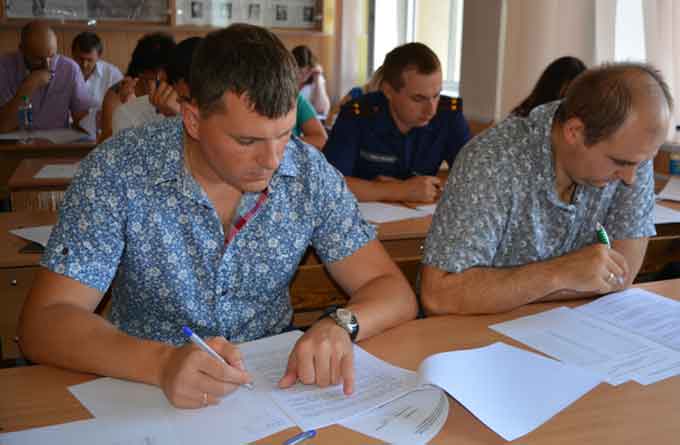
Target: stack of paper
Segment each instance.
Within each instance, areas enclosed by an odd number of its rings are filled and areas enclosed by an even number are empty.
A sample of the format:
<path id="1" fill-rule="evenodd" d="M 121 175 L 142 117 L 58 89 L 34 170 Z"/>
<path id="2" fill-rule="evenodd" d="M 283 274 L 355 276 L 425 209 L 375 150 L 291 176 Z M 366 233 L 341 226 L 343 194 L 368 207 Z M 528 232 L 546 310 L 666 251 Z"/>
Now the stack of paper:
<path id="1" fill-rule="evenodd" d="M 65 144 L 75 142 L 87 141 L 91 137 L 87 134 L 73 129 L 61 128 L 63 129 L 41 130 L 35 130 L 30 132 L 18 131 L 0 134 L 0 140 L 19 140 L 28 138 L 38 140 L 44 139 L 56 144 Z"/>
<path id="2" fill-rule="evenodd" d="M 43 166 L 34 176 L 35 179 L 67 178 L 73 178 L 78 168 L 79 163 L 74 163 L 72 164 L 51 164 Z"/>
<path id="3" fill-rule="evenodd" d="M 644 385 L 680 374 L 680 303 L 653 293 L 639 289 L 632 289 L 609 295 L 574 309 L 563 307 L 491 326 L 489 327 L 499 332 L 566 363 L 572 364 L 602 375 L 609 384 L 616 385 L 632 380 Z"/>
<path id="4" fill-rule="evenodd" d="M 654 212 L 654 223 L 657 224 L 680 223 L 680 212 L 664 206 L 655 203 Z"/>
<path id="5" fill-rule="evenodd" d="M 44 247 L 46 247 L 50 235 L 53 228 L 53 225 L 46 225 L 44 226 L 38 226 L 21 228 L 9 230 L 9 233 L 13 234 L 19 237 L 39 244 Z"/>

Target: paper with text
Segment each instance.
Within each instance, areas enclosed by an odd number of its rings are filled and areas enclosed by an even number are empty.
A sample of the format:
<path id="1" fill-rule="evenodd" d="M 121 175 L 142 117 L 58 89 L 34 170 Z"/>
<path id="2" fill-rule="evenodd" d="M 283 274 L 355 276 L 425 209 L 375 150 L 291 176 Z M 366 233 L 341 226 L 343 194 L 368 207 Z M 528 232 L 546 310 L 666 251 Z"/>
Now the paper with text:
<path id="1" fill-rule="evenodd" d="M 494 325 L 490 328 L 564 362 L 579 366 L 601 374 L 609 384 L 617 385 L 633 379 L 646 385 L 680 373 L 680 351 L 672 349 L 678 345 L 678 328 L 674 325 L 677 315 L 669 307 L 679 304 L 657 295 L 646 302 L 636 296 L 650 294 L 636 289 L 609 295 L 601 302 L 597 301 L 575 309 L 563 307 Z"/>
<path id="2" fill-rule="evenodd" d="M 416 207 L 416 209 L 424 212 L 431 215 L 434 214 L 437 206 L 437 204 L 430 204 L 428 205 L 421 205 Z"/>
<path id="3" fill-rule="evenodd" d="M 75 163 L 71 164 L 49 164 L 42 167 L 34 176 L 35 179 L 42 179 L 65 178 L 73 178 L 78 168 L 79 163 Z"/>
<path id="4" fill-rule="evenodd" d="M 360 212 L 365 220 L 376 223 L 382 223 L 409 219 L 420 218 L 428 215 L 428 213 L 418 210 L 398 205 L 393 205 L 376 202 L 362 202 L 358 204 Z"/>
<path id="5" fill-rule="evenodd" d="M 664 199 L 676 201 L 680 201 L 680 177 L 672 175 L 662 190 L 658 195 L 658 199 Z"/>
<path id="6" fill-rule="evenodd" d="M 656 203 L 654 209 L 654 223 L 657 224 L 680 223 L 680 211 L 675 210 Z"/>
<path id="7" fill-rule="evenodd" d="M 482 348 L 436 354 L 425 359 L 418 370 L 422 383 L 436 385 L 445 390 L 481 421 L 506 440 L 511 441 L 532 431 L 588 392 L 601 382 L 601 378 L 594 373 L 501 343 L 496 343 Z"/>
<path id="8" fill-rule="evenodd" d="M 9 233 L 13 234 L 19 237 L 39 244 L 45 248 L 47 244 L 54 225 L 45 225 L 41 226 L 27 227 L 9 230 Z"/>
<path id="9" fill-rule="evenodd" d="M 63 129 L 39 130 L 35 130 L 30 132 L 18 131 L 0 134 L 0 140 L 15 140 L 31 138 L 37 140 L 47 140 L 55 144 L 65 144 L 89 139 L 91 137 L 86 133 L 72 129 L 62 128 Z"/>
<path id="10" fill-rule="evenodd" d="M 449 411 L 449 401 L 444 391 L 436 387 L 424 386 L 373 410 L 351 418 L 340 423 L 343 426 L 391 444 L 413 445 L 426 444 L 436 436 L 444 425 L 448 417 Z"/>

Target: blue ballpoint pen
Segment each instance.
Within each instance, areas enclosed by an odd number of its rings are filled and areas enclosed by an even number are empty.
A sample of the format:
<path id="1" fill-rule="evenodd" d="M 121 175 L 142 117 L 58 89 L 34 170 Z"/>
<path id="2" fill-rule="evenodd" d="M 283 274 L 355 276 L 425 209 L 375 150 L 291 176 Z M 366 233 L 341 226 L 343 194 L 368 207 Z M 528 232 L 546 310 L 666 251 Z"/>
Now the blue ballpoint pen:
<path id="1" fill-rule="evenodd" d="M 189 328 L 185 326 L 182 329 L 182 331 L 187 337 L 190 341 L 221 362 L 227 364 L 225 360 L 214 350 Z M 254 389 L 252 383 L 247 383 L 243 385 L 250 390 Z"/>
<path id="2" fill-rule="evenodd" d="M 308 439 L 312 438 L 316 436 L 316 431 L 314 430 L 308 430 L 294 436 L 290 438 L 283 442 L 283 445 L 294 445 L 300 443 L 305 440 Z"/>

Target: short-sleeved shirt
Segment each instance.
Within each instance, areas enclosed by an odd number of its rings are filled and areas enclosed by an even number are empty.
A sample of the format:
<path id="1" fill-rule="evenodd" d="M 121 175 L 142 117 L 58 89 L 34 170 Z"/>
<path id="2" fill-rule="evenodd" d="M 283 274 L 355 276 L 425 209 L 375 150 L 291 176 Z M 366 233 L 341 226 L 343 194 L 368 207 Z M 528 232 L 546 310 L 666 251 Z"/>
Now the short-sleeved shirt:
<path id="1" fill-rule="evenodd" d="M 387 98 L 382 92 L 374 92 L 363 95 L 359 99 L 349 102 L 343 106 L 333 127 L 323 151 L 330 163 L 345 175 L 370 180 L 380 175 L 403 179 L 419 175 L 436 175 L 444 159 L 450 165 L 460 149 L 470 138 L 469 128 L 462 112 L 462 100 L 442 95 L 436 115 L 425 126 L 413 128 L 406 134 L 401 133 L 392 119 Z"/>
<path id="2" fill-rule="evenodd" d="M 33 125 L 35 129 L 45 129 L 68 128 L 70 124 L 70 113 L 77 112 L 86 112 L 91 107 L 93 102 L 86 88 L 82 73 L 76 62 L 69 58 L 57 54 L 51 60 L 50 70 L 55 74 L 47 85 L 35 90 L 30 98 L 33 111 Z M 25 65 L 21 51 L 0 56 L 0 106 L 4 106 L 15 97 L 20 86 L 29 73 Z"/>
<path id="3" fill-rule="evenodd" d="M 324 263 L 332 263 L 350 255 L 375 237 L 375 228 L 362 219 L 355 199 L 340 176 L 317 150 L 293 138 L 287 145 L 281 163 L 270 181 L 267 198 L 255 214 L 226 246 L 223 226 L 216 211 L 204 191 L 184 166 L 182 118 L 170 118 L 143 127 L 126 130 L 96 148 L 82 161 L 60 209 L 59 221 L 53 231 L 41 264 L 49 269 L 102 292 L 112 285 L 111 321 L 122 330 L 134 336 L 177 344 L 185 343 L 180 329 L 185 324 L 202 336 L 221 336 L 239 342 L 279 333 L 289 326 L 292 315 L 289 284 L 306 249 L 312 245 Z M 237 209 L 239 216 L 247 213 L 260 197 L 261 193 L 244 193 Z"/>
<path id="4" fill-rule="evenodd" d="M 157 111 L 150 101 L 148 95 L 133 97 L 126 102 L 118 106 L 113 113 L 112 122 L 112 134 L 114 135 L 124 129 L 143 126 L 149 123 L 165 119 L 165 116 Z"/>
<path id="5" fill-rule="evenodd" d="M 552 102 L 536 108 L 526 118 L 511 116 L 475 139 L 463 149 L 455 161 L 437 209 L 426 241 L 424 263 L 455 274 L 473 267 L 502 267 L 519 266 L 560 256 L 597 242 L 596 223 L 601 222 L 612 240 L 641 238 L 656 234 L 653 221 L 654 181 L 651 160 L 639 165 L 634 183 L 631 187 L 620 181 L 612 182 L 602 188 L 577 184 L 571 204 L 562 202 L 556 190 L 551 131 L 554 116 L 560 102 Z"/>
<path id="6" fill-rule="evenodd" d="M 304 134 L 302 127 L 304 123 L 311 119 L 316 118 L 316 112 L 312 106 L 309 102 L 302 94 L 298 94 L 297 103 L 296 121 L 295 126 L 293 130 L 293 135 L 298 136 L 298 137 Z"/>
<path id="7" fill-rule="evenodd" d="M 102 60 L 98 60 L 92 73 L 85 82 L 89 94 L 93 101 L 87 117 L 78 124 L 92 135 L 96 135 L 97 125 L 97 114 L 100 110 L 105 96 L 110 87 L 123 79 L 123 75 L 116 66 Z"/>

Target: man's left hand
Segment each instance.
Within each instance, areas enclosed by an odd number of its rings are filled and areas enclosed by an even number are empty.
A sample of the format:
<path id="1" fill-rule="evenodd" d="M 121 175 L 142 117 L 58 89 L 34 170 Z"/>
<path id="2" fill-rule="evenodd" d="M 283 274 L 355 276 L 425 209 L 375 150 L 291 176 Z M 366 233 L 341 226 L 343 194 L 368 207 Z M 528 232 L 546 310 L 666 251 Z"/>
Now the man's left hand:
<path id="1" fill-rule="evenodd" d="M 298 380 L 307 385 L 315 384 L 323 388 L 332 385 L 336 385 L 342 382 L 344 393 L 349 396 L 354 390 L 354 378 L 353 345 L 347 332 L 330 319 L 327 318 L 317 322 L 298 340 L 289 357 L 286 373 L 279 382 L 279 387 L 287 388 L 295 384 Z"/>

